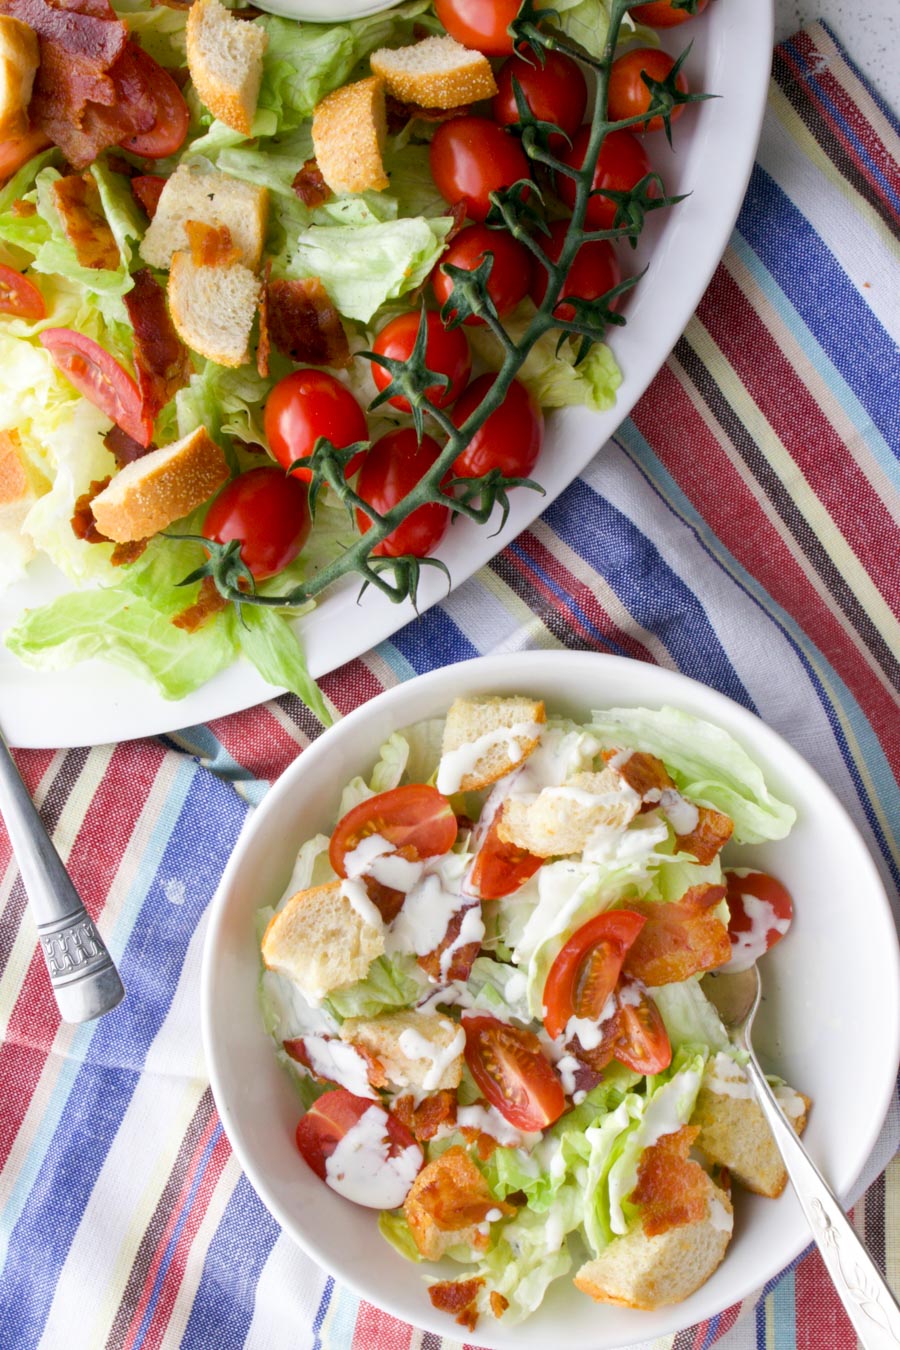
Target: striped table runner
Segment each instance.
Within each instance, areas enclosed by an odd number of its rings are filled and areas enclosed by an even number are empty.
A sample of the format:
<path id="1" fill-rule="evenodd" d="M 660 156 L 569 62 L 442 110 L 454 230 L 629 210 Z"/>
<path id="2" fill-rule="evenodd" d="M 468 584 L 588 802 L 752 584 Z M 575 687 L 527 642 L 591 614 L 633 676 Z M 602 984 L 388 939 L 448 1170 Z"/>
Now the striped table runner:
<path id="1" fill-rule="evenodd" d="M 900 681 L 900 415 L 898 278 L 900 183 L 898 128 L 820 25 L 779 47 L 760 157 L 731 247 L 673 356 L 615 439 L 537 523 L 442 605 L 324 683 L 342 713 L 416 672 L 478 653 L 556 646 L 612 651 L 682 670 L 751 707 L 792 742 L 831 783 L 860 826 L 894 896 L 900 879 Z M 272 1350 L 452 1350 L 459 1342 L 416 1331 L 357 1299 L 303 1256 L 280 1232 L 242 1176 L 221 1129 L 204 1074 L 199 1032 L 198 977 L 206 908 L 246 813 L 319 728 L 295 699 L 289 697 L 176 737 L 66 752 L 21 752 L 16 759 L 122 970 L 130 997 L 115 1013 L 91 1026 L 60 1026 L 5 834 L 0 833 L 0 1329 L 2 1350 L 154 1350 L 158 1347 Z M 699 1327 L 653 1342 L 653 1349 L 853 1350 L 856 1342 L 817 1257 L 809 1253 L 753 1300 Z M 856 1225 L 889 1277 L 900 1285 L 900 1113 L 895 1102 L 854 1211 Z"/>

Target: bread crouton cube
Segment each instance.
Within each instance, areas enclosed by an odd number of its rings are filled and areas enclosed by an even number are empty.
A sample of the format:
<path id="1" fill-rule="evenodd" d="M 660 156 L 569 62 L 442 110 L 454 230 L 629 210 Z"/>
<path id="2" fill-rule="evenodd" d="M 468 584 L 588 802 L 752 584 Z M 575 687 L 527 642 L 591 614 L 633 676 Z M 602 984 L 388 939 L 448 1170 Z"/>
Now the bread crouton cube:
<path id="1" fill-rule="evenodd" d="M 315 1002 L 333 991 L 345 988 L 364 978 L 372 961 L 384 952 L 384 932 L 366 922 L 342 892 L 340 882 L 336 881 L 296 893 L 273 917 L 262 938 L 262 957 L 267 967 L 295 981 L 305 995 Z"/>
<path id="2" fill-rule="evenodd" d="M 614 772 L 607 768 L 600 773 L 585 772 L 574 775 L 561 786 L 545 788 L 532 800 L 512 798 L 507 801 L 498 825 L 498 834 L 501 841 L 513 844 L 537 856 L 552 857 L 581 853 L 599 828 L 606 827 L 618 830 L 626 827 L 638 812 L 641 800 Z"/>
<path id="3" fill-rule="evenodd" d="M 98 528 L 105 538 L 120 543 L 149 538 L 207 501 L 228 479 L 229 471 L 223 452 L 201 426 L 180 440 L 152 451 L 125 465 L 112 479 L 108 486 L 91 500 L 91 508 Z"/>
<path id="4" fill-rule="evenodd" d="M 370 61 L 372 71 L 384 81 L 387 92 L 397 100 L 424 108 L 452 109 L 493 96 L 498 90 L 489 61 L 482 53 L 465 47 L 449 35 L 427 37 L 414 44 L 396 49 L 383 48 L 373 52 Z"/>
<path id="5" fill-rule="evenodd" d="M 263 71 L 263 57 L 268 41 L 268 33 L 262 28 L 238 18 L 218 0 L 194 0 L 188 11 L 186 38 L 188 66 L 194 86 L 201 100 L 221 122 L 248 137 L 251 133 Z"/>
<path id="6" fill-rule="evenodd" d="M 258 270 L 264 245 L 268 216 L 268 191 L 265 187 L 234 178 L 221 171 L 205 169 L 200 164 L 180 164 L 164 185 L 156 211 L 140 245 L 140 256 L 153 267 L 169 269 L 173 253 L 190 250 L 186 222 L 191 220 L 214 227 L 227 226 L 234 244 L 240 251 L 240 262 L 252 271 Z"/>
<path id="7" fill-rule="evenodd" d="M 462 1147 L 454 1146 L 422 1168 L 408 1193 L 403 1207 L 412 1234 L 420 1253 L 429 1260 L 438 1260 L 450 1247 L 467 1245 L 483 1251 L 488 1246 L 490 1215 L 495 1219 L 515 1213 L 515 1207 L 494 1198 L 482 1174 Z"/>
<path id="8" fill-rule="evenodd" d="M 787 1182 L 787 1174 L 781 1156 L 763 1112 L 755 1097 L 744 1069 L 727 1055 L 720 1053 L 708 1064 L 691 1121 L 700 1129 L 695 1145 L 710 1163 L 727 1168 L 733 1179 L 752 1192 L 772 1198 L 781 1194 Z M 798 1135 L 804 1130 L 811 1103 L 809 1099 L 790 1090 L 781 1091 L 781 1104 Z"/>
<path id="9" fill-rule="evenodd" d="M 343 1023 L 340 1034 L 343 1040 L 374 1055 L 382 1066 L 386 1080 L 394 1087 L 425 1090 L 456 1089 L 461 1079 L 465 1033 L 451 1018 L 435 1013 L 423 1013 L 412 1009 L 388 1013 L 370 1019 L 350 1018 Z"/>
<path id="10" fill-rule="evenodd" d="M 27 23 L 9 14 L 0 14 L 0 134 L 4 139 L 24 136 L 29 131 L 28 106 L 31 98 L 34 79 L 39 65 L 39 48 L 37 35 Z"/>
<path id="11" fill-rule="evenodd" d="M 359 193 L 367 190 L 382 191 L 390 185 L 381 158 L 386 135 L 385 87 L 379 78 L 372 76 L 358 82 L 340 87 L 329 94 L 317 105 L 313 113 L 312 138 L 316 161 L 326 183 L 334 193 Z"/>
<path id="12" fill-rule="evenodd" d="M 174 328 L 184 343 L 195 352 L 223 366 L 238 368 L 250 360 L 249 339 L 260 298 L 260 283 L 253 271 L 238 262 L 223 266 L 197 266 L 189 251 L 173 253 L 167 288 L 167 297 Z"/>
<path id="13" fill-rule="evenodd" d="M 493 697 L 459 698 L 454 701 L 448 712 L 443 732 L 442 755 L 437 777 L 438 790 L 447 795 L 460 791 L 473 791 L 489 786 L 523 763 L 538 745 L 547 714 L 542 701 L 518 696 L 509 698 Z"/>

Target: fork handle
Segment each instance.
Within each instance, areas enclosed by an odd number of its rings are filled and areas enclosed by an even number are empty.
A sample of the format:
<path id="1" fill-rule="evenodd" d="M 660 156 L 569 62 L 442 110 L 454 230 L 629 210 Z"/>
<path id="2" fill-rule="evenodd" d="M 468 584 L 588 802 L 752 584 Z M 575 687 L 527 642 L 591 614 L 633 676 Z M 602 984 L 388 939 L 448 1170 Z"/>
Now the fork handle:
<path id="1" fill-rule="evenodd" d="M 780 1151 L 794 1189 L 812 1230 L 823 1260 L 864 1350 L 900 1350 L 900 1306 L 860 1240 L 837 1198 L 811 1159 L 805 1147 L 782 1111 L 752 1051 L 745 1067 Z"/>

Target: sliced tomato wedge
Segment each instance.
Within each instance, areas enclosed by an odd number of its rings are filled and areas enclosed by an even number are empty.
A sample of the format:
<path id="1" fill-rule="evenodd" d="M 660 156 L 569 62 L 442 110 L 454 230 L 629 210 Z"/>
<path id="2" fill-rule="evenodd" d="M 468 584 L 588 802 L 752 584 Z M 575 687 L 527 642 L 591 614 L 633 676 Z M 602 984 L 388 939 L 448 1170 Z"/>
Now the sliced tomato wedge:
<path id="1" fill-rule="evenodd" d="M 539 870 L 544 860 L 513 844 L 502 841 L 498 833 L 503 807 L 495 816 L 477 853 L 469 881 L 470 889 L 484 900 L 504 898 L 516 891 Z"/>
<path id="2" fill-rule="evenodd" d="M 190 114 L 185 100 L 173 77 L 149 55 L 136 45 L 132 44 L 133 59 L 138 71 L 152 91 L 156 104 L 156 121 L 146 132 L 141 132 L 120 142 L 122 148 L 142 157 L 152 159 L 166 158 L 179 150 L 185 139 L 189 128 Z"/>
<path id="3" fill-rule="evenodd" d="M 46 306 L 41 292 L 32 281 L 10 266 L 0 264 L 0 313 L 9 314 L 33 322 L 46 318 Z"/>
<path id="4" fill-rule="evenodd" d="M 465 1058 L 472 1076 L 487 1100 L 515 1127 L 530 1132 L 541 1130 L 560 1117 L 566 1105 L 563 1087 L 553 1067 L 544 1055 L 538 1038 L 528 1030 L 507 1024 L 489 1016 L 463 1017 L 466 1039 Z"/>
<path id="5" fill-rule="evenodd" d="M 345 858 L 365 837 L 378 834 L 409 858 L 422 858 L 441 855 L 449 851 L 456 839 L 458 827 L 456 817 L 448 799 L 432 787 L 420 784 L 410 784 L 379 794 L 357 805 L 339 821 L 331 838 L 329 857 L 334 870 L 341 876 L 346 876 Z"/>
<path id="6" fill-rule="evenodd" d="M 672 1059 L 672 1049 L 661 1014 L 641 981 L 627 975 L 622 975 L 616 996 L 619 1006 L 619 1034 L 615 1044 L 614 1057 L 625 1066 L 642 1075 L 658 1074 L 668 1067 Z"/>
<path id="7" fill-rule="evenodd" d="M 612 910 L 597 915 L 581 927 L 565 944 L 552 964 L 544 988 L 545 1028 L 553 1039 L 562 1033 L 571 1017 L 598 1019 L 608 999 L 615 989 L 627 953 L 646 922 L 643 916 L 626 910 Z"/>
<path id="8" fill-rule="evenodd" d="M 136 175 L 131 180 L 131 188 L 133 194 L 143 208 L 150 219 L 154 218 L 162 191 L 167 180 L 163 175 Z"/>
<path id="9" fill-rule="evenodd" d="M 769 874 L 756 871 L 745 872 L 725 871 L 726 896 L 730 914 L 728 933 L 732 947 L 732 962 L 747 967 L 777 943 L 787 931 L 793 916 L 793 906 L 790 894 L 782 884 Z"/>
<path id="10" fill-rule="evenodd" d="M 360 1120 L 369 1110 L 376 1110 L 384 1116 L 385 1159 L 395 1158 L 411 1147 L 417 1149 L 424 1165 L 424 1156 L 414 1137 L 402 1122 L 371 1100 L 357 1097 L 345 1089 L 337 1088 L 320 1096 L 300 1121 L 296 1130 L 297 1147 L 306 1162 L 323 1181 L 328 1181 L 326 1164 L 340 1141 Z"/>
<path id="11" fill-rule="evenodd" d="M 143 447 L 149 446 L 153 432 L 152 420 L 148 417 L 136 382 L 111 355 L 91 339 L 68 328 L 48 328 L 39 334 L 39 341 L 50 353 L 57 367 L 78 391 Z"/>

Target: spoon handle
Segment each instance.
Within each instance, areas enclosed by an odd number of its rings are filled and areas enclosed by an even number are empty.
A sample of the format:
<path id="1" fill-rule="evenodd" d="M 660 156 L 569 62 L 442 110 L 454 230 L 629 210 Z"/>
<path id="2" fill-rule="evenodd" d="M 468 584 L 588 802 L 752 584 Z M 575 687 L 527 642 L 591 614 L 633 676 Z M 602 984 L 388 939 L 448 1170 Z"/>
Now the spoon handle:
<path id="1" fill-rule="evenodd" d="M 812 1230 L 823 1260 L 864 1350 L 900 1350 L 900 1306 L 857 1235 L 837 1198 L 811 1159 L 806 1149 L 783 1113 L 751 1049 L 746 1070 L 781 1153 L 795 1191 Z"/>
<path id="2" fill-rule="evenodd" d="M 53 991 L 63 1019 L 68 1022 L 87 1022 L 114 1008 L 121 1000 L 125 991 L 109 953 L 61 861 L 20 776 L 4 740 L 0 734 L 0 813 L 5 823 L 34 916 Z"/>

